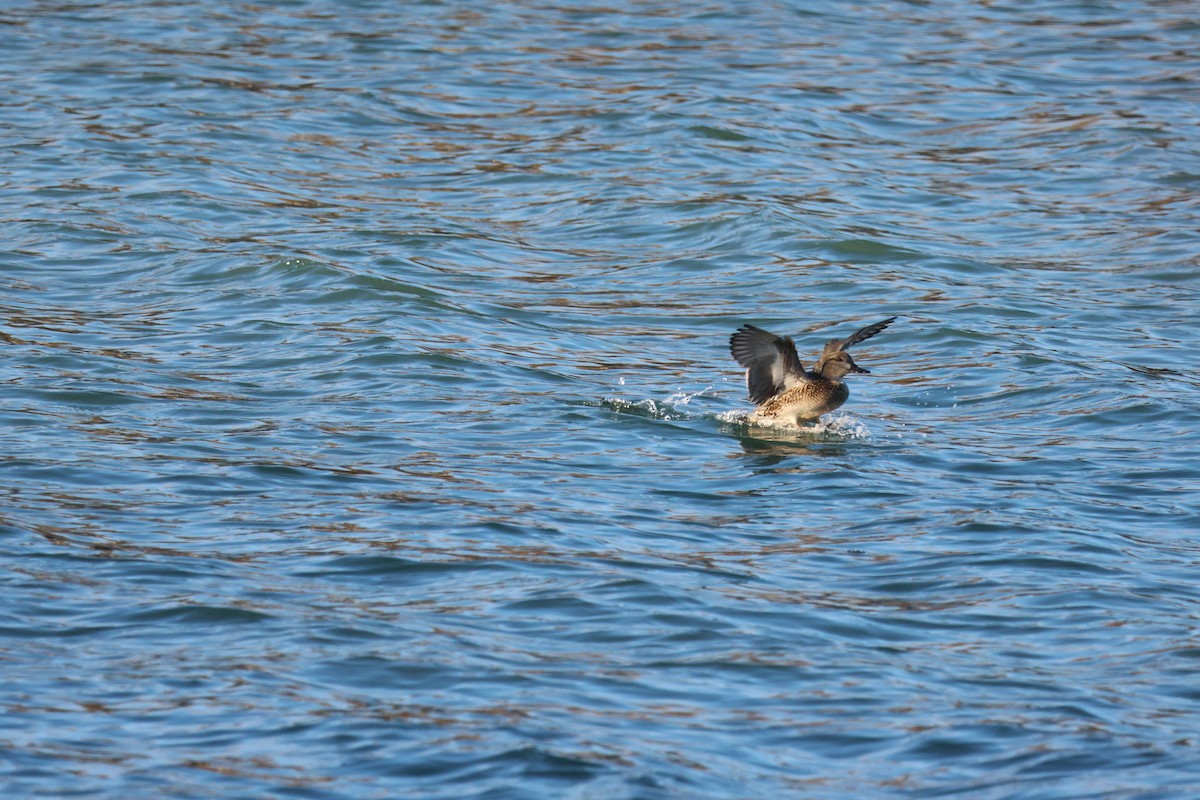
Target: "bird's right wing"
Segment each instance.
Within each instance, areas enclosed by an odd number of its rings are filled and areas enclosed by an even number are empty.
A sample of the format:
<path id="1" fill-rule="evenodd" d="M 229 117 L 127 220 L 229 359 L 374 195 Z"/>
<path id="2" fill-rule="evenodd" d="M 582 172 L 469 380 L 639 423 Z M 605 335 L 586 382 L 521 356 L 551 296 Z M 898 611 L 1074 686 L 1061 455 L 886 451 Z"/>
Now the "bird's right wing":
<path id="1" fill-rule="evenodd" d="M 894 316 L 889 318 L 864 327 L 860 329 L 850 336 L 838 343 L 837 349 L 844 350 L 855 344 L 872 337 L 879 333 L 897 319 Z"/>

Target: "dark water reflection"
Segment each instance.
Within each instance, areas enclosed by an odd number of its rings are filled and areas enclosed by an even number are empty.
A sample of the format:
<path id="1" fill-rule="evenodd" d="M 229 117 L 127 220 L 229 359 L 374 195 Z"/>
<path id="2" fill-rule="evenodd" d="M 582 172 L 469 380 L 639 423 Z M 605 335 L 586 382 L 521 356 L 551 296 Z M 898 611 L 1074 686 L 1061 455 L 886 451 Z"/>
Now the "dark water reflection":
<path id="1" fill-rule="evenodd" d="M 559 798 L 964 796 L 973 798 L 1194 797 L 1200 483 L 1196 351 L 1197 26 L 1190 3 L 760 4 L 475 5 L 299 2 L 280 4 L 20 3 L 0 9 L 0 174 L 6 235 L 0 249 L 0 544 L 10 567 L 1 608 L 6 796 Z M 850 404 L 809 432 L 752 429 L 726 338 L 743 321 L 794 334 L 807 357 L 835 330 L 897 314 L 897 325 L 855 355 L 873 373 L 852 383 Z"/>

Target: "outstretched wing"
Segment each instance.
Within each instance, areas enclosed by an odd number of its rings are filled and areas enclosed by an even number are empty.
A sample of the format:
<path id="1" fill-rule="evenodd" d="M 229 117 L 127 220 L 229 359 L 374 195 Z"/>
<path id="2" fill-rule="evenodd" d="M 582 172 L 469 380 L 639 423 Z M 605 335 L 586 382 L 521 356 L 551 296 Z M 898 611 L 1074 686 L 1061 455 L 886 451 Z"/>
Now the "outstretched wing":
<path id="1" fill-rule="evenodd" d="M 738 329 L 730 338 L 730 350 L 734 359 L 747 370 L 746 377 L 749 399 L 756 404 L 761 404 L 804 378 L 804 368 L 798 357 L 794 343 L 790 337 L 781 337 L 760 328 L 747 324 Z"/>
<path id="2" fill-rule="evenodd" d="M 817 370 L 829 358 L 839 352 L 847 349 L 852 345 L 874 336 L 883 330 L 897 318 L 892 317 L 860 329 L 850 336 L 841 340 L 829 340 L 824 346 Z"/>
<path id="3" fill-rule="evenodd" d="M 874 336 L 882 331 L 897 319 L 892 317 L 864 327 L 845 339 L 840 341 L 838 349 L 843 351 L 852 345 L 858 343 Z"/>

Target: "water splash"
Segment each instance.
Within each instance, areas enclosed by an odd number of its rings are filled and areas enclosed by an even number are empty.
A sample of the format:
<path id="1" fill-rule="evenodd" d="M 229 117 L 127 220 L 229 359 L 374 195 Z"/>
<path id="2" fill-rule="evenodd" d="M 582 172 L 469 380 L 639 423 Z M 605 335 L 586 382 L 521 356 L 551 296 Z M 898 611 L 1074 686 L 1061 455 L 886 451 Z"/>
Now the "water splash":
<path id="1" fill-rule="evenodd" d="M 680 411 L 672 404 L 671 400 L 661 401 L 650 399 L 635 401 L 618 398 L 607 398 L 599 404 L 604 408 L 623 413 L 628 413 L 668 421 L 687 419 L 694 417 L 689 412 Z"/>
<path id="2" fill-rule="evenodd" d="M 714 387 L 708 386 L 697 391 L 691 392 L 680 390 L 663 400 L 652 399 L 632 400 L 612 397 L 604 399 L 599 405 L 614 411 L 667 421 L 711 419 L 724 424 L 791 434 L 804 437 L 826 437 L 842 439 L 868 439 L 871 435 L 866 423 L 859 418 L 843 413 L 830 414 L 810 423 L 798 425 L 782 421 L 749 421 L 752 411 L 744 409 L 731 410 L 722 412 L 694 412 L 687 408 L 692 400 L 706 396 Z"/>
<path id="3" fill-rule="evenodd" d="M 746 410 L 733 410 L 714 415 L 716 419 L 727 424 L 777 431 L 782 431 L 807 436 L 827 436 L 845 439 L 870 439 L 870 431 L 863 421 L 850 415 L 842 413 L 828 415 L 810 423 L 799 425 L 784 421 L 750 421 L 751 412 Z"/>
<path id="4" fill-rule="evenodd" d="M 813 432 L 824 433 L 850 439 L 865 439 L 870 438 L 870 431 L 863 421 L 851 415 L 842 413 L 830 415 L 817 421 L 812 427 Z"/>
<path id="5" fill-rule="evenodd" d="M 704 396 L 715 387 L 710 385 L 696 391 L 685 391 L 680 389 L 663 400 L 650 399 L 634 400 L 612 397 L 603 399 L 600 406 L 624 413 L 629 413 L 669 421 L 692 419 L 712 418 L 718 415 L 699 412 L 694 412 L 686 408 L 694 399 Z"/>
<path id="6" fill-rule="evenodd" d="M 694 392 L 685 392 L 680 390 L 669 396 L 665 402 L 674 406 L 685 406 L 689 404 L 691 400 L 699 397 L 706 396 L 706 393 L 715 388 L 712 384 Z"/>
<path id="7" fill-rule="evenodd" d="M 613 397 L 605 398 L 599 405 L 616 411 L 670 421 L 689 419 L 697 419 L 714 416 L 710 414 L 692 412 L 686 408 L 694 398 L 705 396 L 715 387 L 710 385 L 696 391 L 685 391 L 680 389 L 663 400 L 649 399 L 635 400 Z"/>

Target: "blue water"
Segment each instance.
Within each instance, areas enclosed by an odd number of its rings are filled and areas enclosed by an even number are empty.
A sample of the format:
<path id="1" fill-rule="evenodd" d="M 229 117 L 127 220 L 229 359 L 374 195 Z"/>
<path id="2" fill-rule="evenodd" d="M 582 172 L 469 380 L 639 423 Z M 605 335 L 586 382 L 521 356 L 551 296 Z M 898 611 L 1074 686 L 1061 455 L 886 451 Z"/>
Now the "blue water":
<path id="1" fill-rule="evenodd" d="M 0 788 L 4 797 L 193 798 L 1070 798 L 1200 797 L 1200 382 L 1199 23 L 1187 2 L 705 3 L 163 3 L 6 3 L 0 11 L 0 492 L 0 709 Z M 853 352 L 871 376 L 851 376 L 849 403 L 807 430 L 754 428 L 727 336 L 746 321 L 794 337 L 807 363 L 826 340 L 895 314 L 897 323 Z"/>

